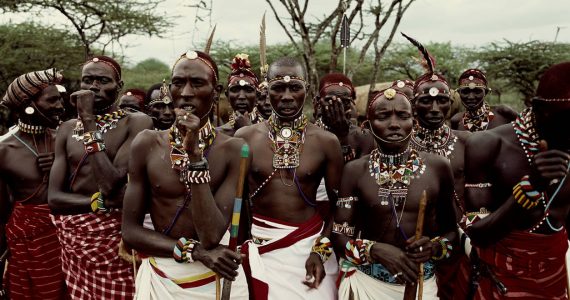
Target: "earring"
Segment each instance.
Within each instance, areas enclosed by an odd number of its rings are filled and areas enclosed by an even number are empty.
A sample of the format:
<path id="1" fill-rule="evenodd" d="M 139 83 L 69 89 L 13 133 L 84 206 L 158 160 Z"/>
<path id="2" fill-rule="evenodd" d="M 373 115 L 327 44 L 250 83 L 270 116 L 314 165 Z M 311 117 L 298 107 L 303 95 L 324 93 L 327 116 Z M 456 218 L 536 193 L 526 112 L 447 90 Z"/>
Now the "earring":
<path id="1" fill-rule="evenodd" d="M 25 113 L 29 115 L 32 115 L 35 111 L 35 109 L 33 107 L 29 106 L 25 108 Z"/>

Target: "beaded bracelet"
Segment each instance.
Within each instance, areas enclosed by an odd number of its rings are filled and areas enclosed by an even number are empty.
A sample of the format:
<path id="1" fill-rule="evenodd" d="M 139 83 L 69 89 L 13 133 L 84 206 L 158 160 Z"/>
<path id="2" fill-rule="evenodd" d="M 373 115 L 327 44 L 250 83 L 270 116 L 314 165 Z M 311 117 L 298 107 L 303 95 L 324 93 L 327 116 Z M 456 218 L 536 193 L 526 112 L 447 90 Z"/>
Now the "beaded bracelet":
<path id="1" fill-rule="evenodd" d="M 107 208 L 105 208 L 104 204 L 104 200 L 103 196 L 101 192 L 97 192 L 92 195 L 91 200 L 91 208 L 94 213 L 103 213 L 107 212 Z"/>
<path id="2" fill-rule="evenodd" d="M 453 249 L 453 247 L 450 241 L 445 237 L 437 236 L 430 241 L 434 243 L 439 243 L 441 246 L 441 254 L 438 256 L 431 256 L 432 260 L 441 260 L 445 258 L 449 258 Z"/>
<path id="3" fill-rule="evenodd" d="M 345 248 L 345 256 L 348 261 L 355 265 L 365 265 L 371 263 L 371 258 L 369 252 L 372 246 L 375 242 L 370 240 L 362 239 L 357 239 L 355 240 L 350 240 L 346 243 Z"/>
<path id="4" fill-rule="evenodd" d="M 191 239 L 187 239 L 182 236 L 175 245 L 173 252 L 173 256 L 176 262 L 181 263 L 191 263 L 195 261 L 192 256 L 196 246 L 199 242 L 195 240 Z"/>
<path id="5" fill-rule="evenodd" d="M 522 177 L 520 182 L 516 184 L 513 188 L 513 196 L 516 202 L 523 208 L 529 210 L 536 206 L 543 197 L 541 193 L 535 190 L 529 180 L 529 176 L 527 175 Z"/>
<path id="6" fill-rule="evenodd" d="M 333 250 L 332 248 L 332 244 L 329 238 L 325 236 L 322 236 L 315 240 L 312 247 L 311 252 L 311 253 L 315 253 L 319 255 L 323 264 L 328 260 L 331 255 Z"/>
<path id="7" fill-rule="evenodd" d="M 211 180 L 211 178 L 209 170 L 204 170 L 202 171 L 188 171 L 187 174 L 188 182 L 192 183 L 193 184 L 200 184 L 209 183 Z"/>

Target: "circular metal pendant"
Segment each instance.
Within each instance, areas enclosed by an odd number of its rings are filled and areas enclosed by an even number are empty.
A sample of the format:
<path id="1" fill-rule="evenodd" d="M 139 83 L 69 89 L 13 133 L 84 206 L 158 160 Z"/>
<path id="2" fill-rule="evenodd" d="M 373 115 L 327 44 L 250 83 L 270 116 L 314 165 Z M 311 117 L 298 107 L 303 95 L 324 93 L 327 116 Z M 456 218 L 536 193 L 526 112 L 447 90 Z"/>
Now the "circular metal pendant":
<path id="1" fill-rule="evenodd" d="M 435 87 L 431 87 L 433 88 L 430 88 L 429 93 L 432 97 L 434 97 L 438 95 L 439 93 L 439 89 Z"/>
<path id="2" fill-rule="evenodd" d="M 35 111 L 33 107 L 29 106 L 25 108 L 25 113 L 29 115 L 33 114 Z"/>
<path id="3" fill-rule="evenodd" d="M 185 55 L 187 58 L 192 60 L 198 58 L 198 53 L 194 51 L 188 51 Z"/>
<path id="4" fill-rule="evenodd" d="M 132 91 L 131 93 L 130 91 L 125 94 L 128 96 L 132 96 Z"/>
<path id="5" fill-rule="evenodd" d="M 401 81 L 398 81 L 397 86 L 398 88 L 402 88 L 405 87 L 405 82 Z"/>
<path id="6" fill-rule="evenodd" d="M 291 79 L 292 78 L 288 75 L 287 75 L 283 77 L 283 79 L 285 82 L 289 82 Z"/>
<path id="7" fill-rule="evenodd" d="M 292 136 L 292 132 L 291 128 L 287 127 L 285 127 L 280 130 L 280 134 L 282 137 L 287 139 L 291 137 Z"/>
<path id="8" fill-rule="evenodd" d="M 434 81 L 438 80 L 440 78 L 438 76 L 434 74 L 434 75 L 431 76 L 431 80 Z"/>
<path id="9" fill-rule="evenodd" d="M 342 87 L 344 84 L 343 82 L 339 82 L 339 84 L 338 85 Z"/>
<path id="10" fill-rule="evenodd" d="M 92 62 L 98 62 L 99 60 L 100 59 L 96 57 L 92 59 Z"/>
<path id="11" fill-rule="evenodd" d="M 472 83 L 468 83 L 470 84 L 468 85 L 470 89 L 474 89 L 476 86 L 477 85 L 473 82 L 470 82 Z"/>
<path id="12" fill-rule="evenodd" d="M 239 85 L 242 86 L 244 86 L 248 83 L 246 81 L 242 79 L 242 80 L 239 81 Z"/>
<path id="13" fill-rule="evenodd" d="M 468 79 L 470 80 L 474 80 L 474 76 L 471 75 L 471 77 L 470 75 Z"/>

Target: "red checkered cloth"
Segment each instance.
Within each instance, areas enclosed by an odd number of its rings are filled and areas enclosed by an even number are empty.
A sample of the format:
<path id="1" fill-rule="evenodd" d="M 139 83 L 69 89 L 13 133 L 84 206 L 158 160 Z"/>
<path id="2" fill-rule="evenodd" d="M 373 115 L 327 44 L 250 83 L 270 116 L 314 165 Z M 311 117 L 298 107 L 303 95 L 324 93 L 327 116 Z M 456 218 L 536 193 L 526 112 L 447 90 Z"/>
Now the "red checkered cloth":
<path id="1" fill-rule="evenodd" d="M 488 276 L 484 276 L 479 279 L 479 287 L 476 292 L 474 299 L 486 300 L 491 299 L 520 299 L 524 300 L 547 299 L 567 299 L 567 274 L 565 260 L 565 255 L 568 248 L 567 232 L 563 230 L 557 233 L 550 235 L 537 234 L 518 231 L 511 233 L 496 244 L 483 248 L 476 248 L 481 261 L 488 265 L 497 278 L 504 284 L 508 291 L 506 295 L 500 294 L 498 290 Z M 464 279 L 458 281 L 458 286 L 455 290 L 455 299 L 465 299 L 468 290 L 469 264 L 463 260 L 458 276 Z"/>
<path id="2" fill-rule="evenodd" d="M 59 239 L 62 245 L 62 252 L 63 270 L 66 275 L 66 281 L 71 299 L 132 299 L 134 295 L 134 284 L 133 271 L 131 265 L 120 258 L 118 254 L 121 237 L 121 211 L 103 214 L 96 214 L 64 215 L 54 216 L 53 220 L 56 225 Z"/>
<path id="3" fill-rule="evenodd" d="M 6 237 L 10 253 L 5 285 L 9 293 L 9 299 L 63 299 L 65 295 L 65 284 L 61 261 L 61 247 L 57 238 L 55 227 L 51 221 L 47 204 L 39 205 L 25 205 L 15 202 L 12 214 L 6 226 Z"/>

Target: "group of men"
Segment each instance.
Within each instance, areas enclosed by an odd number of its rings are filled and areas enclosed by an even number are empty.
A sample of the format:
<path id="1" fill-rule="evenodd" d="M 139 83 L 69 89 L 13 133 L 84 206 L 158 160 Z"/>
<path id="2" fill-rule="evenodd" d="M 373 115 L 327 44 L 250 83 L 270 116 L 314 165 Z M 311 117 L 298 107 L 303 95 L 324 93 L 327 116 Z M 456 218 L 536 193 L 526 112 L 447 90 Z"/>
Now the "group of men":
<path id="1" fill-rule="evenodd" d="M 229 122 L 220 127 L 213 126 L 213 111 L 223 90 L 216 62 L 204 51 L 186 51 L 173 64 L 170 83 L 156 84 L 146 92 L 132 89 L 122 94 L 121 66 L 109 56 L 92 56 L 81 68 L 81 88 L 69 96 L 78 117 L 62 123 L 61 72 L 53 69 L 22 74 L 8 88 L 1 102 L 19 115 L 18 124 L 0 141 L 0 248 L 7 258 L 3 292 L 11 299 L 218 299 L 230 291 L 230 299 L 403 299 L 413 288 L 426 299 L 569 299 L 565 256 L 569 241 L 565 227 L 569 209 L 570 185 L 566 180 L 570 157 L 570 135 L 567 122 L 570 111 L 570 62 L 554 65 L 543 74 L 531 106 L 519 114 L 506 107 L 490 107 L 484 98 L 491 92 L 484 72 L 472 68 L 460 75 L 457 90 L 467 111 L 451 117 L 451 128 L 445 120 L 452 102 L 450 84 L 434 67 L 431 56 L 422 48 L 427 72 L 414 80 L 396 80 L 389 88 L 372 93 L 367 103 L 365 123 L 360 127 L 350 121 L 355 111 L 355 89 L 348 77 L 335 73 L 322 76 L 314 102 L 314 123 L 303 112 L 308 91 L 307 72 L 298 60 L 288 57 L 278 58 L 257 77 L 246 54 L 234 56 L 225 92 L 233 111 Z M 240 183 L 245 181 L 242 210 L 234 210 L 234 202 L 242 200 Z M 231 289 L 220 288 L 232 281 Z"/>

